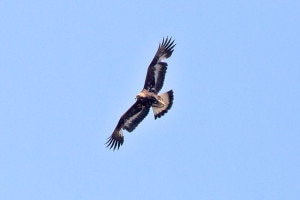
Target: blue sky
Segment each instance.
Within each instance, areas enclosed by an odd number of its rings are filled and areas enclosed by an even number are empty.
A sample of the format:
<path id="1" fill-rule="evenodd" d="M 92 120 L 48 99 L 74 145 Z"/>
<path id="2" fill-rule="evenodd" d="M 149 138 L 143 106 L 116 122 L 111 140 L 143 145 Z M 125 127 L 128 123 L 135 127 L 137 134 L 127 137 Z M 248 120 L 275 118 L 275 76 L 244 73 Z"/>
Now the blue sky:
<path id="1" fill-rule="evenodd" d="M 234 199 L 295 200 L 300 198 L 300 57 L 300 5 L 298 1 L 140 1 L 13 1 L 0 1 L 0 173 L 0 199 L 200 199 Z M 125 141 L 120 150 L 114 152 L 107 149 L 104 144 L 114 129 L 120 117 L 134 102 L 134 97 L 142 88 L 148 66 L 163 36 L 172 36 L 176 41 L 175 51 L 168 61 L 169 66 L 162 92 L 173 89 L 175 97 L 173 108 L 163 117 L 155 121 L 152 113 L 131 133 L 124 131 Z"/>

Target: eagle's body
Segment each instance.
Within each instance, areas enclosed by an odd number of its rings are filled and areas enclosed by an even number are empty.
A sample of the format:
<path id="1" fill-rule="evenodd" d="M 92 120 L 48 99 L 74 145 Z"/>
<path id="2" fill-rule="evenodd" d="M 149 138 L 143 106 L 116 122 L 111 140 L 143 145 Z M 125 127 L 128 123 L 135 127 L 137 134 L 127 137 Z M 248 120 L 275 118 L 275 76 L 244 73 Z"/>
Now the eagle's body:
<path id="1" fill-rule="evenodd" d="M 155 119 L 159 118 L 169 111 L 173 103 L 174 96 L 173 95 L 173 91 L 171 90 L 165 93 L 159 94 L 158 93 L 162 88 L 167 68 L 167 63 L 161 60 L 168 58 L 172 55 L 173 49 L 175 45 L 173 40 L 167 38 L 162 41 L 153 59 L 148 68 L 147 74 L 143 90 L 136 96 L 136 101 L 121 117 L 113 133 L 108 139 L 107 143 L 107 147 L 113 148 L 114 150 L 122 145 L 124 141 L 124 137 L 122 132 L 122 128 L 130 132 L 134 130 L 138 125 L 147 115 L 149 113 L 150 107 L 152 107 L 154 114 Z"/>

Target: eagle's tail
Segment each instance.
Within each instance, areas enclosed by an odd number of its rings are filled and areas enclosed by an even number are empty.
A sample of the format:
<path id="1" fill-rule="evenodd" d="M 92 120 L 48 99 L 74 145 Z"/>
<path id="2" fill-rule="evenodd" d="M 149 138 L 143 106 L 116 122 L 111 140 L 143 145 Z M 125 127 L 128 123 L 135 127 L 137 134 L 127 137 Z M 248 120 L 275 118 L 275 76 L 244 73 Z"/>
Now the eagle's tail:
<path id="1" fill-rule="evenodd" d="M 159 104 L 152 107 L 154 114 L 155 119 L 159 118 L 164 115 L 164 114 L 168 112 L 168 111 L 172 106 L 174 97 L 173 92 L 171 89 L 170 91 L 169 91 L 165 93 L 160 94 L 159 97 L 160 97 Z"/>

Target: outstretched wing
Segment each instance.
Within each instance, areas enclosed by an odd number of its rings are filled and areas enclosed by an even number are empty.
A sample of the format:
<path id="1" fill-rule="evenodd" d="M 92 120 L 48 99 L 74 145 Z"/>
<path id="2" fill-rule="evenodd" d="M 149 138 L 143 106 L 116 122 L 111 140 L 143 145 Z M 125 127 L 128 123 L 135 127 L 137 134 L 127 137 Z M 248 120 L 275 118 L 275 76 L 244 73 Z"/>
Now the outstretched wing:
<path id="1" fill-rule="evenodd" d="M 149 112 L 150 106 L 143 104 L 141 99 L 138 99 L 122 116 L 119 121 L 114 131 L 110 137 L 109 137 L 107 143 L 106 141 L 107 147 L 113 148 L 115 151 L 116 147 L 118 149 L 123 144 L 124 140 L 124 135 L 123 137 L 122 129 L 124 129 L 130 132 L 134 130 L 142 120 L 146 117 Z"/>
<path id="2" fill-rule="evenodd" d="M 144 86 L 144 89 L 149 90 L 147 91 L 153 92 L 157 94 L 161 89 L 163 85 L 167 68 L 167 66 L 168 66 L 166 62 L 162 62 L 163 59 L 165 59 L 169 58 L 172 54 L 174 50 L 173 48 L 175 47 L 174 40 L 171 38 L 166 37 L 168 38 L 163 38 L 163 42 L 159 44 L 159 47 L 153 59 L 148 68 L 148 69 Z"/>
<path id="3" fill-rule="evenodd" d="M 140 100 L 137 100 L 137 102 L 123 115 L 124 121 L 123 129 L 127 130 L 128 132 L 132 132 L 138 125 L 147 115 L 149 113 L 150 107 L 151 106 L 146 106 L 141 103 Z"/>

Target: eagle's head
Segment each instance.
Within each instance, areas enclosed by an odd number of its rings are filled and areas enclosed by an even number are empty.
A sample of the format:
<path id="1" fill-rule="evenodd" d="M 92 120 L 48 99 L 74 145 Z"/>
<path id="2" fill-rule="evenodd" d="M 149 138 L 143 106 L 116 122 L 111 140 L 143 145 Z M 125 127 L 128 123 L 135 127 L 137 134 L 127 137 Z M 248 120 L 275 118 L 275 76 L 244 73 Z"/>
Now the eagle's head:
<path id="1" fill-rule="evenodd" d="M 146 96 L 144 92 L 141 92 L 136 95 L 136 99 L 145 98 Z"/>

